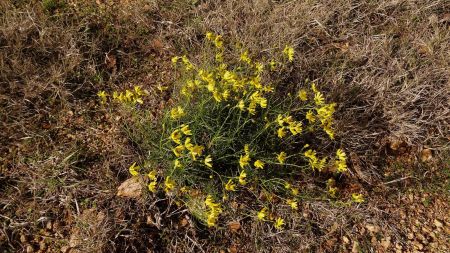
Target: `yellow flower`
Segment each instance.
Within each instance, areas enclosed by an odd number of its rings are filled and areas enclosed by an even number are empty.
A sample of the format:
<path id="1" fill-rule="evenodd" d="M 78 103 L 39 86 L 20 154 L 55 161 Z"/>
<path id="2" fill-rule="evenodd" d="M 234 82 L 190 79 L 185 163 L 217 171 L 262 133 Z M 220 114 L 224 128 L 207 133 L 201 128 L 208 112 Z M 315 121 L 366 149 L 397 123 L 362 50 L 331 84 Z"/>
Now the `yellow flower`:
<path id="1" fill-rule="evenodd" d="M 189 137 L 187 137 L 185 141 L 184 146 L 187 150 L 191 151 L 194 146 L 191 142 L 191 138 Z"/>
<path id="2" fill-rule="evenodd" d="M 324 130 L 333 141 L 334 138 L 334 132 L 330 125 L 331 124 L 328 124 L 323 127 Z"/>
<path id="3" fill-rule="evenodd" d="M 222 98 L 220 92 L 218 92 L 217 90 L 213 92 L 213 96 L 216 101 L 217 102 L 221 102 L 222 100 Z"/>
<path id="4" fill-rule="evenodd" d="M 250 160 L 250 156 L 247 154 L 244 156 L 241 155 L 239 161 L 240 167 L 243 168 L 247 165 L 248 165 Z"/>
<path id="5" fill-rule="evenodd" d="M 277 161 L 278 159 L 279 163 L 284 164 L 285 160 L 286 160 L 287 154 L 284 152 L 280 152 L 277 156 Z"/>
<path id="6" fill-rule="evenodd" d="M 177 63 L 180 58 L 180 57 L 175 56 L 171 58 L 172 63 L 175 64 Z"/>
<path id="7" fill-rule="evenodd" d="M 135 95 L 140 96 L 145 95 L 145 93 L 140 86 L 134 86 L 134 91 Z M 146 92 L 148 92 L 147 90 Z"/>
<path id="8" fill-rule="evenodd" d="M 337 193 L 337 189 L 338 191 L 337 187 L 329 187 L 328 192 L 331 197 L 335 198 Z"/>
<path id="9" fill-rule="evenodd" d="M 174 159 L 174 167 L 175 169 L 180 168 L 182 168 L 183 167 L 181 163 L 177 158 L 175 161 Z"/>
<path id="10" fill-rule="evenodd" d="M 229 179 L 226 185 L 225 184 L 225 189 L 228 191 L 236 191 L 236 186 L 233 181 L 232 179 Z"/>
<path id="11" fill-rule="evenodd" d="M 314 114 L 310 109 L 306 114 L 306 116 L 305 116 L 307 120 L 311 123 L 314 123 L 316 119 L 315 118 Z"/>
<path id="12" fill-rule="evenodd" d="M 293 210 L 298 210 L 298 205 L 297 201 L 290 199 L 289 200 L 288 198 L 287 203 Z"/>
<path id="13" fill-rule="evenodd" d="M 256 73 L 257 74 L 259 74 L 263 72 L 264 66 L 262 63 L 257 62 L 255 65 Z"/>
<path id="14" fill-rule="evenodd" d="M 239 178 L 239 182 L 241 185 L 245 185 L 247 184 L 246 180 L 247 174 L 245 171 L 246 170 L 242 170 L 240 173 Z"/>
<path id="15" fill-rule="evenodd" d="M 278 129 L 277 132 L 277 136 L 280 138 L 282 138 L 286 136 L 286 134 L 285 127 L 282 127 Z"/>
<path id="16" fill-rule="evenodd" d="M 265 219 L 267 215 L 267 208 L 265 207 L 261 209 L 257 214 L 257 218 L 260 220 L 265 220 Z"/>
<path id="17" fill-rule="evenodd" d="M 185 113 L 182 107 L 178 106 L 177 107 L 172 109 L 171 112 L 171 118 L 174 119 L 178 119 L 185 115 Z"/>
<path id="18" fill-rule="evenodd" d="M 324 99 L 322 93 L 318 92 L 316 92 L 314 98 L 315 103 L 316 105 L 320 105 L 324 104 Z"/>
<path id="19" fill-rule="evenodd" d="M 218 62 L 223 62 L 223 53 L 221 52 L 217 53 L 215 56 L 215 60 Z"/>
<path id="20" fill-rule="evenodd" d="M 256 113 L 256 103 L 255 101 L 251 101 L 249 105 L 247 111 L 248 109 L 248 111 L 251 115 L 255 115 Z"/>
<path id="21" fill-rule="evenodd" d="M 342 173 L 343 172 L 347 171 L 346 159 L 346 155 L 344 151 L 341 150 L 343 149 L 338 149 L 336 152 L 336 159 L 335 164 L 337 168 L 337 171 Z"/>
<path id="22" fill-rule="evenodd" d="M 183 133 L 184 134 L 189 136 L 193 134 L 192 133 L 190 129 L 189 130 L 189 125 L 184 124 L 182 125 L 181 126 L 181 130 Z"/>
<path id="23" fill-rule="evenodd" d="M 174 130 L 171 134 L 171 138 L 175 143 L 180 144 L 181 142 L 181 140 L 180 140 L 182 136 L 180 131 L 177 129 L 178 130 Z"/>
<path id="24" fill-rule="evenodd" d="M 212 159 L 210 155 L 209 155 L 204 159 L 204 163 L 207 167 L 212 168 Z"/>
<path id="25" fill-rule="evenodd" d="M 206 38 L 209 40 L 213 40 L 215 36 L 214 35 L 212 32 L 207 32 L 206 34 Z"/>
<path id="26" fill-rule="evenodd" d="M 174 188 L 175 187 L 175 183 L 171 178 L 171 176 L 167 176 L 164 183 L 165 185 L 164 191 L 167 193 L 171 192 Z"/>
<path id="27" fill-rule="evenodd" d="M 299 99 L 302 101 L 307 101 L 308 97 L 307 99 L 307 91 L 305 89 L 301 89 L 298 94 Z"/>
<path id="28" fill-rule="evenodd" d="M 135 164 L 137 163 L 135 161 L 129 168 L 129 173 L 133 176 L 137 176 L 139 174 L 138 171 L 141 168 Z"/>
<path id="29" fill-rule="evenodd" d="M 223 40 L 221 35 L 217 35 L 214 40 L 214 45 L 215 43 L 216 48 L 221 49 L 223 48 Z"/>
<path id="30" fill-rule="evenodd" d="M 277 118 L 276 122 L 277 120 L 278 125 L 282 127 L 283 125 L 284 127 L 284 119 L 282 115 L 280 114 L 278 114 Z"/>
<path id="31" fill-rule="evenodd" d="M 172 150 L 176 157 L 180 157 L 182 154 L 182 153 L 185 149 L 186 148 L 182 145 L 178 145 L 178 146 L 172 149 Z"/>
<path id="32" fill-rule="evenodd" d="M 259 169 L 263 169 L 265 164 L 264 162 L 260 160 L 256 160 L 254 163 L 254 166 Z"/>
<path id="33" fill-rule="evenodd" d="M 100 103 L 102 104 L 106 103 L 107 98 L 108 94 L 104 91 L 99 91 L 97 94 L 97 95 L 100 99 Z"/>
<path id="34" fill-rule="evenodd" d="M 266 108 L 267 106 L 267 99 L 263 97 L 261 97 L 259 101 L 259 103 L 261 107 L 262 108 Z"/>
<path id="35" fill-rule="evenodd" d="M 192 158 L 195 162 L 197 156 L 201 156 L 204 149 L 204 147 L 202 146 L 196 145 L 190 150 Z"/>
<path id="36" fill-rule="evenodd" d="M 230 91 L 228 90 L 224 90 L 221 95 L 222 95 L 222 97 L 225 101 L 228 100 L 228 99 L 230 95 Z"/>
<path id="37" fill-rule="evenodd" d="M 238 103 L 237 107 L 242 111 L 244 111 L 245 107 L 245 104 L 243 100 L 240 100 Z"/>
<path id="38" fill-rule="evenodd" d="M 189 60 L 186 55 L 185 55 L 181 57 L 183 64 L 185 65 L 185 69 L 188 71 L 193 69 L 194 67 L 193 65 Z"/>
<path id="39" fill-rule="evenodd" d="M 156 191 L 157 182 L 155 181 L 153 181 L 149 183 L 148 186 L 148 190 L 153 193 L 157 192 Z"/>
<path id="40" fill-rule="evenodd" d="M 283 54 L 287 57 L 289 62 L 292 62 L 294 58 L 294 52 L 295 54 L 294 48 L 291 47 L 286 45 L 283 51 Z"/>
<path id="41" fill-rule="evenodd" d="M 284 224 L 284 219 L 283 219 L 279 217 L 278 217 L 275 222 L 274 225 L 274 227 L 278 230 L 282 230 L 285 223 Z"/>
<path id="42" fill-rule="evenodd" d="M 353 193 L 352 196 L 352 201 L 354 201 L 356 203 L 361 203 L 365 201 L 363 196 L 364 195 L 360 194 Z"/>
<path id="43" fill-rule="evenodd" d="M 316 87 L 316 84 L 314 83 L 311 84 L 311 88 L 315 94 L 316 93 L 318 92 L 318 91 Z"/>
<path id="44" fill-rule="evenodd" d="M 150 171 L 147 175 L 148 176 L 150 180 L 156 181 L 157 177 L 155 176 L 157 176 L 157 172 L 154 170 Z"/>
<path id="45" fill-rule="evenodd" d="M 295 188 L 292 188 L 291 190 L 293 195 L 296 196 L 299 194 L 299 190 Z"/>
<path id="46" fill-rule="evenodd" d="M 272 59 L 269 63 L 270 69 L 272 71 L 276 70 L 278 64 L 279 63 L 275 62 L 276 61 Z"/>
<path id="47" fill-rule="evenodd" d="M 336 155 L 339 160 L 344 160 L 344 161 L 346 160 L 346 156 L 345 152 L 341 149 L 339 149 L 336 151 Z"/>
<path id="48" fill-rule="evenodd" d="M 250 151 L 249 144 L 245 144 L 244 147 L 244 151 L 246 155 L 250 155 Z"/>
<path id="49" fill-rule="evenodd" d="M 205 205 L 209 208 L 209 211 L 207 219 L 207 223 L 208 227 L 210 227 L 215 226 L 219 216 L 222 211 L 222 210 L 219 203 L 214 203 L 213 199 L 211 195 L 208 195 L 205 201 Z"/>
<path id="50" fill-rule="evenodd" d="M 301 133 L 302 129 L 302 123 L 300 122 L 293 122 L 291 123 L 290 123 L 288 128 L 289 128 L 290 131 L 294 136 L 300 133 Z"/>
<path id="51" fill-rule="evenodd" d="M 240 57 L 240 61 L 242 61 L 250 65 L 251 64 L 251 60 L 248 55 L 249 54 L 247 50 L 243 52 Z"/>

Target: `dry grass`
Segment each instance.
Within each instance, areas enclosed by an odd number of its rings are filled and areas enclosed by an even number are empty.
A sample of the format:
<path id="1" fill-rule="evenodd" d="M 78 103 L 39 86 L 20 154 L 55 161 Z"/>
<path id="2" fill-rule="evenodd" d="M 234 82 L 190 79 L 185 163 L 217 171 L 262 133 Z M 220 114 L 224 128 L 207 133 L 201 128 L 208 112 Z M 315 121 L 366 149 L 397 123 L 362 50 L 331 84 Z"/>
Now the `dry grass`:
<path id="1" fill-rule="evenodd" d="M 45 9 L 40 1 L 1 1 L 0 6 L 0 228 L 0 247 L 5 253 L 43 247 L 42 252 L 58 252 L 73 243 L 80 252 L 217 252 L 221 251 L 238 252 L 350 251 L 356 240 L 363 251 L 379 251 L 382 246 L 371 241 L 373 236 L 360 231 L 368 223 L 378 225 L 384 233 L 378 236 L 392 236 L 391 251 L 397 241 L 406 251 L 414 248 L 406 242 L 407 225 L 396 222 L 410 203 L 408 189 L 437 187 L 433 191 L 445 194 L 429 197 L 445 210 L 448 191 L 448 175 L 434 169 L 448 165 L 448 153 L 450 113 L 450 53 L 449 4 L 444 1 L 281 1 L 257 0 L 199 1 L 195 4 L 181 1 L 140 1 L 131 5 L 127 1 L 92 3 L 73 1 Z M 175 209 L 164 200 L 133 201 L 115 197 L 117 186 L 128 177 L 126 167 L 130 161 L 139 159 L 141 150 L 126 137 L 117 116 L 124 116 L 118 111 L 107 111 L 97 105 L 95 95 L 98 90 L 109 90 L 141 84 L 151 91 L 156 84 L 173 82 L 168 62 L 173 51 L 202 59 L 202 35 L 209 30 L 221 33 L 258 51 L 272 52 L 288 44 L 294 45 L 299 55 L 289 80 L 296 84 L 307 78 L 316 79 L 338 104 L 339 141 L 351 154 L 351 174 L 342 184 L 366 193 L 369 198 L 367 205 L 348 207 L 325 201 L 309 200 L 301 204 L 301 211 L 289 221 L 291 229 L 279 234 L 271 233 L 268 227 L 237 217 L 243 224 L 237 233 L 226 228 L 216 231 L 205 230 L 190 219 L 186 209 Z M 397 144 L 408 147 L 411 168 L 395 168 L 387 163 Z M 412 151 L 421 150 L 423 146 L 431 148 L 437 161 L 424 167 Z M 418 178 L 387 185 L 381 183 L 407 176 Z M 445 214 L 435 212 L 430 209 L 430 222 L 435 218 L 448 219 Z M 150 101 L 149 108 L 162 106 L 167 98 Z M 82 243 L 77 243 L 80 234 L 93 236 L 83 236 Z M 413 198 L 412 206 L 422 202 Z M 342 236 L 350 238 L 350 244 Z"/>

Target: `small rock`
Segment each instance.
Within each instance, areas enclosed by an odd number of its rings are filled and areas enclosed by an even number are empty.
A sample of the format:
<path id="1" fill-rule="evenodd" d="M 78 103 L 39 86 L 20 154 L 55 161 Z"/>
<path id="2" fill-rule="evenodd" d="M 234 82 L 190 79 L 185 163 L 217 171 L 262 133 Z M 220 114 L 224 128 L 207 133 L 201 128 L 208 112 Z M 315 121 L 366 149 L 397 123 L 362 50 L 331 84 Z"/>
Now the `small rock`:
<path id="1" fill-rule="evenodd" d="M 29 244 L 26 248 L 26 252 L 29 253 L 33 253 L 34 252 L 34 248 L 30 245 Z"/>
<path id="2" fill-rule="evenodd" d="M 43 241 L 42 240 L 39 244 L 39 248 L 41 251 L 45 251 L 46 247 L 47 247 L 46 243 Z"/>
<path id="3" fill-rule="evenodd" d="M 355 253 L 359 253 L 360 251 L 360 247 L 358 242 L 355 241 L 353 242 L 352 251 L 350 252 Z"/>
<path id="4" fill-rule="evenodd" d="M 415 241 L 414 243 L 414 247 L 418 249 L 418 250 L 422 250 L 424 248 L 423 244 L 422 244 L 419 242 Z"/>
<path id="5" fill-rule="evenodd" d="M 22 243 L 26 243 L 27 241 L 27 237 L 23 234 L 21 234 L 20 237 L 20 242 Z"/>
<path id="6" fill-rule="evenodd" d="M 407 236 L 408 239 L 411 240 L 414 238 L 414 234 L 412 233 L 408 233 Z"/>
<path id="7" fill-rule="evenodd" d="M 439 228 L 443 227 L 443 223 L 436 219 L 434 221 L 434 225 Z"/>
<path id="8" fill-rule="evenodd" d="M 383 248 L 387 250 L 390 246 L 391 244 L 391 238 L 389 237 L 387 237 L 381 241 L 381 244 Z"/>
<path id="9" fill-rule="evenodd" d="M 139 176 L 135 176 L 135 177 L 130 178 L 125 181 L 118 187 L 118 191 L 117 196 L 123 197 L 134 198 L 138 198 L 141 196 L 143 187 L 143 181 Z"/>
<path id="10" fill-rule="evenodd" d="M 345 244 L 349 244 L 350 242 L 349 238 L 345 236 L 343 236 L 342 239 L 344 243 Z"/>
<path id="11" fill-rule="evenodd" d="M 46 227 L 48 230 L 52 230 L 53 226 L 52 222 L 50 221 L 48 221 L 46 225 Z"/>
<path id="12" fill-rule="evenodd" d="M 372 225 L 368 224 L 369 225 L 366 225 L 367 230 L 368 230 L 373 233 L 375 233 L 379 232 L 380 228 L 377 226 Z"/>
<path id="13" fill-rule="evenodd" d="M 64 247 L 60 247 L 62 248 L 60 249 L 62 253 L 68 253 L 70 249 L 70 247 L 68 246 L 62 246 Z"/>

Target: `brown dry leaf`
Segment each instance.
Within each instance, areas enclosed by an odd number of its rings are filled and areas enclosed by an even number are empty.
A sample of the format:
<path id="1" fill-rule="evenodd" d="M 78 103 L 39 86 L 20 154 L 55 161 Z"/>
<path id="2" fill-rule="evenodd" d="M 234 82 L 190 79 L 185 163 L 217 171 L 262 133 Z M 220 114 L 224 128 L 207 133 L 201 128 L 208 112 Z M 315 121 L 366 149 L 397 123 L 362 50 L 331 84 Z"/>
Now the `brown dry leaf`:
<path id="1" fill-rule="evenodd" d="M 115 69 L 117 61 L 116 57 L 114 55 L 110 54 L 106 54 L 105 58 L 105 62 L 107 69 L 111 70 Z"/>
<path id="2" fill-rule="evenodd" d="M 239 230 L 241 226 L 239 221 L 232 221 L 234 222 L 230 222 L 228 225 L 229 229 L 231 232 L 235 233 Z"/>
<path id="3" fill-rule="evenodd" d="M 421 161 L 424 162 L 430 161 L 432 158 L 432 151 L 429 149 L 423 149 L 421 152 Z"/>
<path id="4" fill-rule="evenodd" d="M 117 196 L 124 197 L 134 198 L 138 198 L 140 197 L 142 193 L 142 189 L 143 181 L 140 177 L 132 177 L 123 182 L 118 188 L 118 191 Z"/>
<path id="5" fill-rule="evenodd" d="M 237 247 L 236 245 L 232 245 L 229 249 L 229 252 L 232 253 L 237 253 L 238 252 Z"/>
<path id="6" fill-rule="evenodd" d="M 183 227 L 187 226 L 189 223 L 188 219 L 185 217 L 184 218 L 180 220 L 180 226 Z"/>

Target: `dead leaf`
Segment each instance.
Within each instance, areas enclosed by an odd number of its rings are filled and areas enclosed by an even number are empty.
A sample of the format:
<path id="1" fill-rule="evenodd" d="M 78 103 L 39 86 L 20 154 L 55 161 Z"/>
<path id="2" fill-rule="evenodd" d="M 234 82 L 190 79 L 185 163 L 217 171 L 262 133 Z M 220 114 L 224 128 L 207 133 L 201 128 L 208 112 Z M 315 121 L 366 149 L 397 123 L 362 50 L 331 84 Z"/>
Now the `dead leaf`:
<path id="1" fill-rule="evenodd" d="M 111 54 L 106 54 L 105 59 L 106 68 L 109 70 L 114 70 L 116 68 L 117 60 L 115 56 Z"/>
<path id="2" fill-rule="evenodd" d="M 230 222 L 228 225 L 229 229 L 231 232 L 235 233 L 239 230 L 241 226 L 239 221 L 232 221 L 234 222 Z"/>
<path id="3" fill-rule="evenodd" d="M 431 160 L 432 158 L 432 151 L 429 149 L 423 149 L 421 153 L 421 158 L 422 162 L 426 162 Z"/>
<path id="4" fill-rule="evenodd" d="M 132 177 L 123 182 L 118 188 L 118 191 L 117 196 L 123 197 L 134 198 L 138 198 L 141 196 L 142 192 L 143 180 L 139 177 Z"/>

